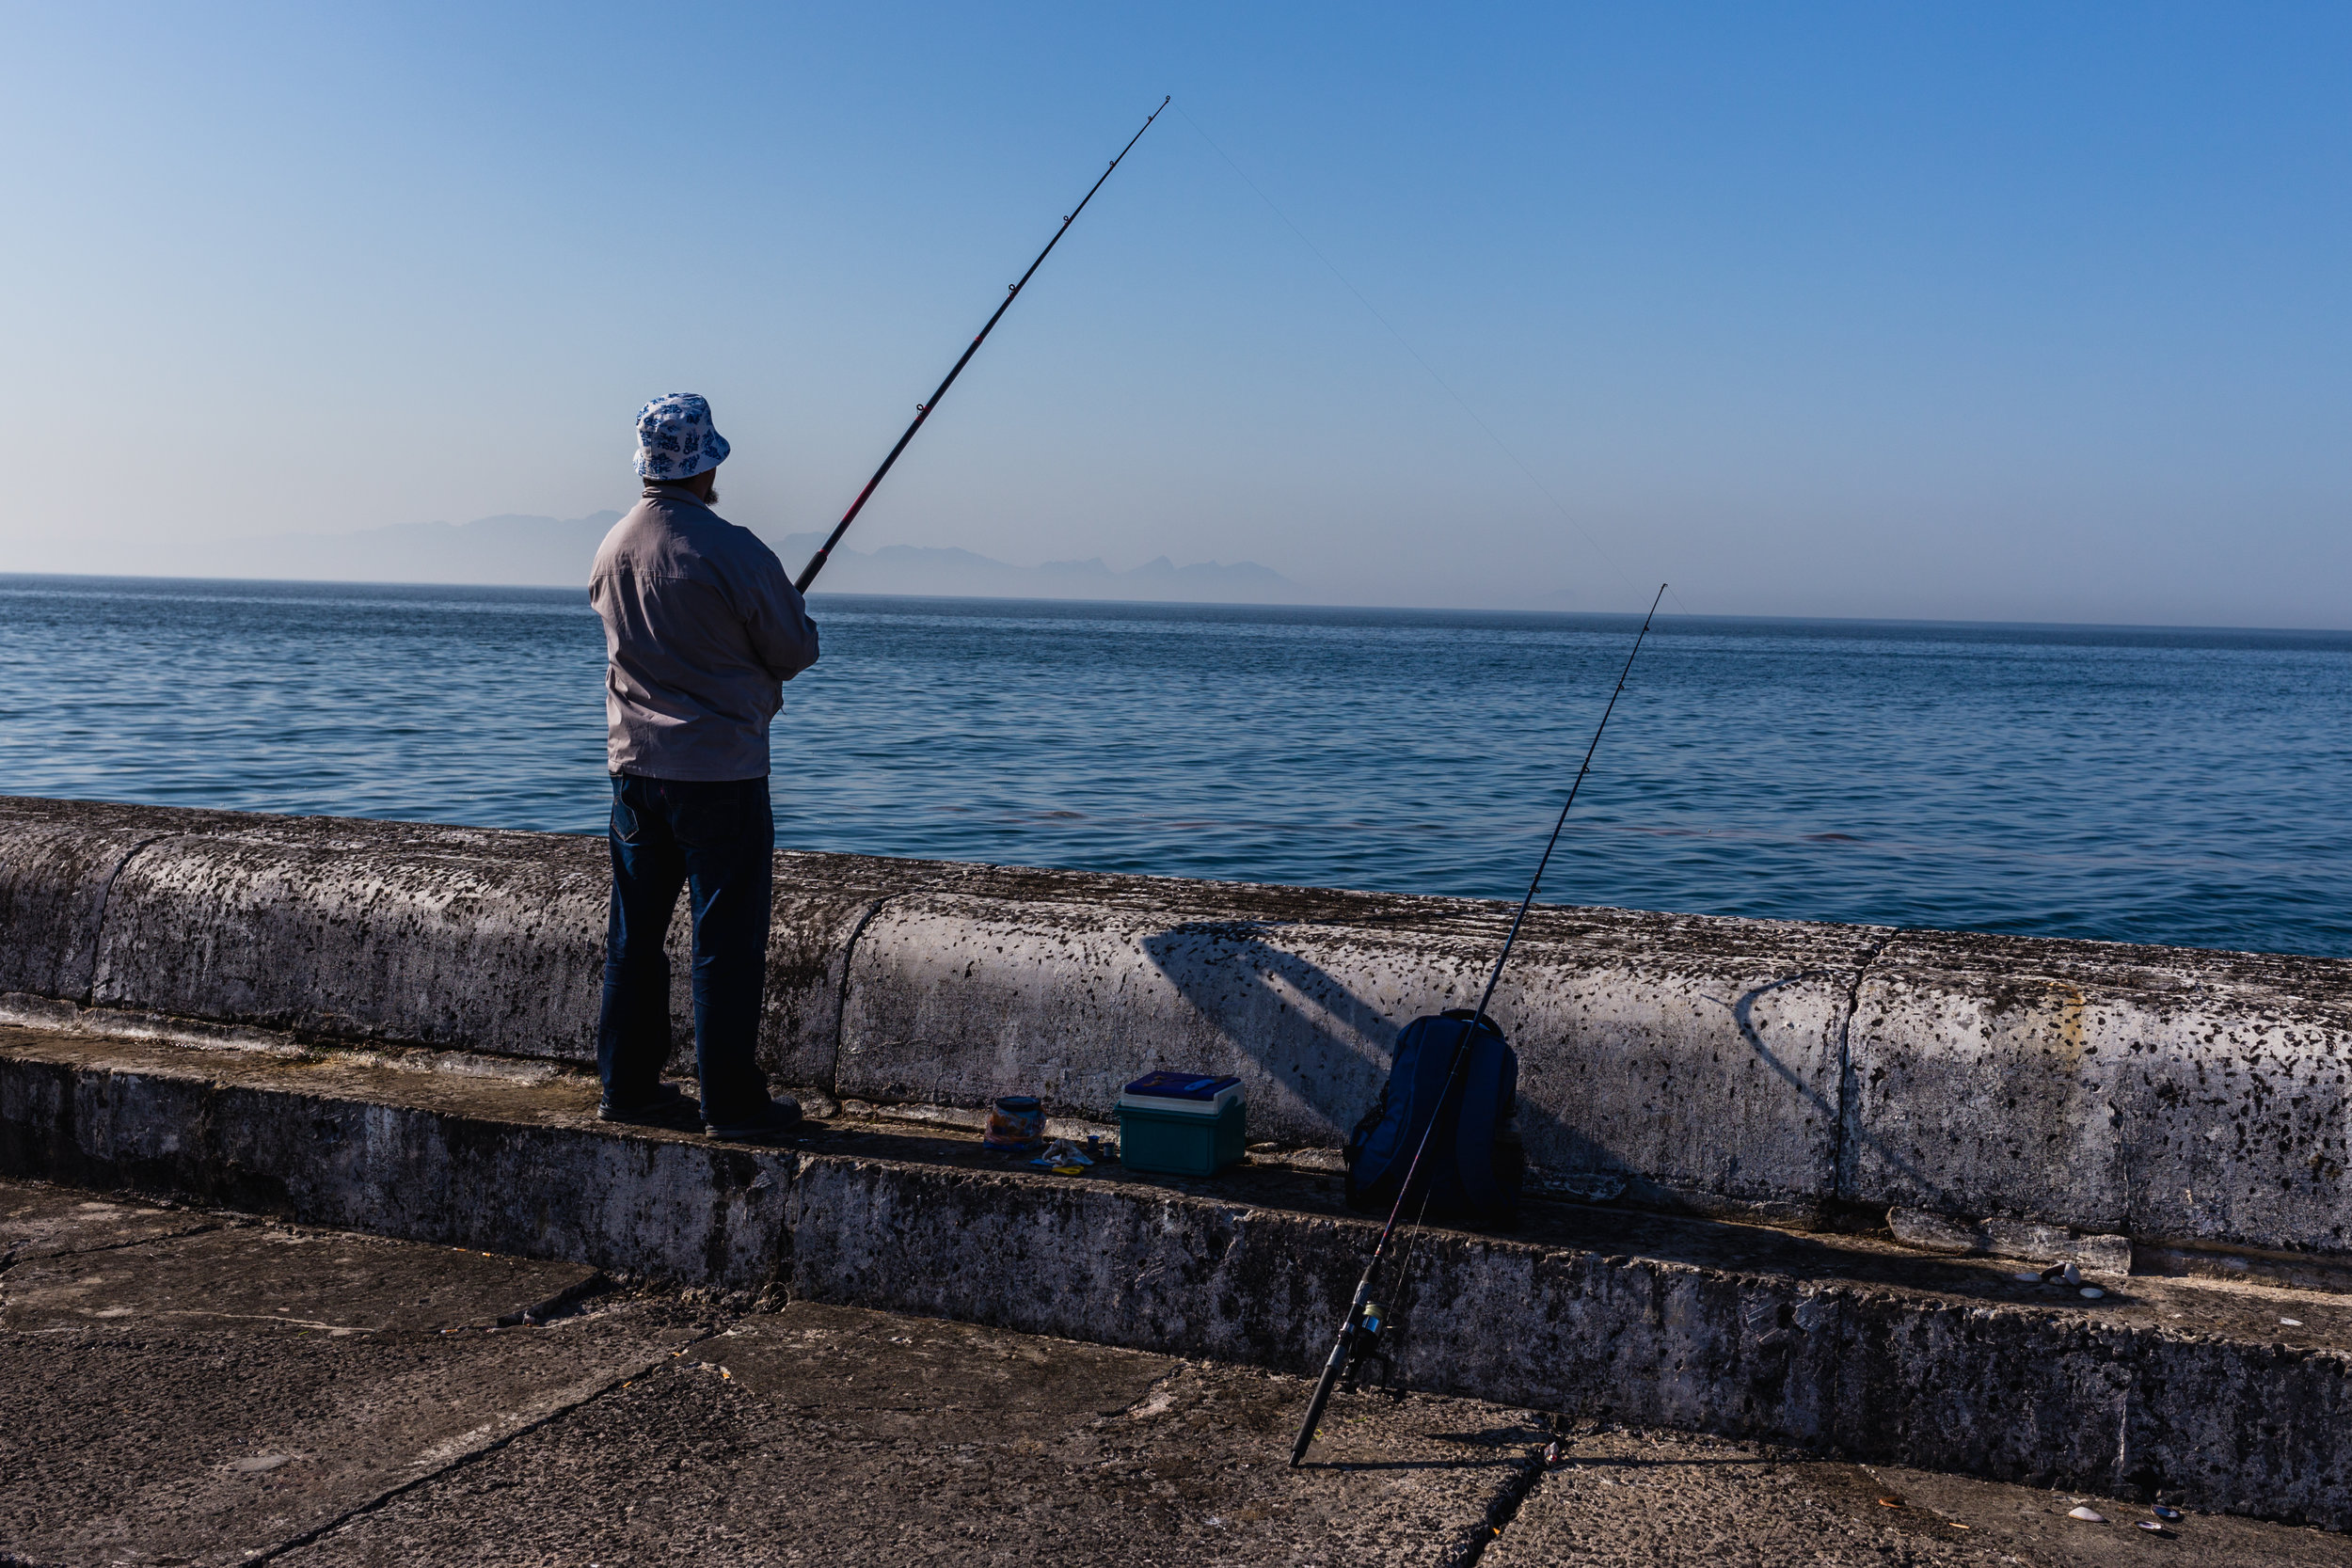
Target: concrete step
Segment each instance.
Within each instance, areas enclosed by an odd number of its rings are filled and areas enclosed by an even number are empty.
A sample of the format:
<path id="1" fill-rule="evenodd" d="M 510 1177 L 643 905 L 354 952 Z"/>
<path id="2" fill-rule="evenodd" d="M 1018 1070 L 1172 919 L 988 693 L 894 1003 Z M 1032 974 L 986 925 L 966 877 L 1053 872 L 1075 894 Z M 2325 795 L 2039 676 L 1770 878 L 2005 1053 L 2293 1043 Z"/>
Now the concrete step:
<path id="1" fill-rule="evenodd" d="M 1310 1464 L 1293 1470 L 1279 1457 L 1310 1390 L 1303 1377 L 804 1300 L 746 1311 L 675 1291 L 615 1288 L 580 1268 L 0 1179 L 0 1564 L 384 1565 L 517 1568 L 558 1562 L 632 1568 L 692 1558 L 743 1567 L 910 1562 L 1086 1568 L 1694 1568 L 1801 1561 L 1820 1568 L 2070 1568 L 2352 1565 L 2352 1537 L 2205 1513 L 2161 1517 L 2128 1501 L 1834 1461 L 1774 1446 L 1586 1422 L 1558 1430 L 1546 1414 L 1441 1396 L 1340 1395 Z"/>
<path id="2" fill-rule="evenodd" d="M 95 1188 L 167 1194 L 300 1221 L 740 1291 L 920 1313 L 1124 1347 L 1304 1372 L 1320 1359 L 1375 1229 L 1343 1208 L 1335 1178 L 1280 1165 L 1248 1166 L 1205 1182 L 1142 1177 L 1110 1166 L 1069 1180 L 1035 1173 L 938 1129 L 845 1117 L 818 1124 L 790 1148 L 720 1146 L 689 1130 L 599 1125 L 593 1079 L 552 1066 L 437 1055 L 421 1071 L 393 1054 L 213 1049 L 63 1031 L 0 1029 L 0 1171 Z M 1928 1255 L 1876 1237 L 1830 1235 L 1540 1202 L 1509 1237 L 1434 1229 L 1421 1237 L 1395 1308 L 1401 1380 L 1417 1389 L 1600 1419 L 1804 1446 L 1845 1458 L 2120 1497 L 2151 1496 L 2274 1520 L 2351 1528 L 2352 1298 L 2205 1278 L 2098 1275 L 2099 1300 L 2014 1278 L 2015 1263 Z"/>

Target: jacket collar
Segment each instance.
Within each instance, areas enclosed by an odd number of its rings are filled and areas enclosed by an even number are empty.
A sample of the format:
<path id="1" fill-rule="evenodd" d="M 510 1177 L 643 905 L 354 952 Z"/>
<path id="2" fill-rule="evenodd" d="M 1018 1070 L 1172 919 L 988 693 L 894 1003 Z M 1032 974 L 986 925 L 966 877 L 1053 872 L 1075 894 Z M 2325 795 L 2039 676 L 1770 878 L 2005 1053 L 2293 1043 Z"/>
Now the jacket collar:
<path id="1" fill-rule="evenodd" d="M 644 499 L 658 499 L 674 502 L 681 502 L 710 510 L 709 504 L 682 484 L 673 482 L 645 480 L 641 495 Z"/>

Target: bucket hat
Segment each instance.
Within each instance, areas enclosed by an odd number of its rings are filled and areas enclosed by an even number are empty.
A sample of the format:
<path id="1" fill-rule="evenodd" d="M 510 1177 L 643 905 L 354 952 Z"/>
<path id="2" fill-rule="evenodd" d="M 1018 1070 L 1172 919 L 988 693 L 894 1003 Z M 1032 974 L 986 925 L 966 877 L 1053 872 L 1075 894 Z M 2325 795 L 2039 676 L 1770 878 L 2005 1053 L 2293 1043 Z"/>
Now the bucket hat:
<path id="1" fill-rule="evenodd" d="M 730 444 L 713 429 L 707 400 L 697 394 L 673 392 L 647 403 L 638 413 L 636 422 L 638 441 L 634 470 L 641 476 L 659 481 L 684 480 L 717 467 L 730 454 Z"/>

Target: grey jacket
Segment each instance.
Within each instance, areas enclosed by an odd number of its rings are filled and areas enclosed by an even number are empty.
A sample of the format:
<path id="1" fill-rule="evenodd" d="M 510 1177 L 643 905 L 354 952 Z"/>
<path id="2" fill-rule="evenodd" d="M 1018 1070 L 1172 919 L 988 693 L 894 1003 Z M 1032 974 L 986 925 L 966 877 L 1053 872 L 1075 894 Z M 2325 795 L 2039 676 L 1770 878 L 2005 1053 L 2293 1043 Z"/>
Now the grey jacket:
<path id="1" fill-rule="evenodd" d="M 778 557 L 750 531 L 726 522 L 683 486 L 647 483 L 641 500 L 604 538 L 591 573 L 590 598 L 603 621 L 608 653 L 607 702 L 610 771 L 673 780 L 721 781 L 765 777 L 770 771 L 769 727 L 781 703 L 780 685 L 818 658 L 818 632 Z"/>

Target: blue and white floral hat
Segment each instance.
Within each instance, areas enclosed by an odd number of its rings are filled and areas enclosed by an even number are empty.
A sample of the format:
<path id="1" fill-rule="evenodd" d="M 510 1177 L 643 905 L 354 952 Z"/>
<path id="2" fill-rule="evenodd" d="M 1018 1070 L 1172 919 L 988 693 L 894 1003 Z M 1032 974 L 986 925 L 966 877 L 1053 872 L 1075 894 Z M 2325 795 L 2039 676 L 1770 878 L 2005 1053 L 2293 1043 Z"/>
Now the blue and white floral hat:
<path id="1" fill-rule="evenodd" d="M 697 394 L 673 393 L 656 399 L 640 409 L 637 418 L 638 447 L 635 455 L 635 471 L 641 476 L 660 481 L 687 479 L 717 467 L 730 454 L 730 444 L 713 429 L 707 400 Z"/>

